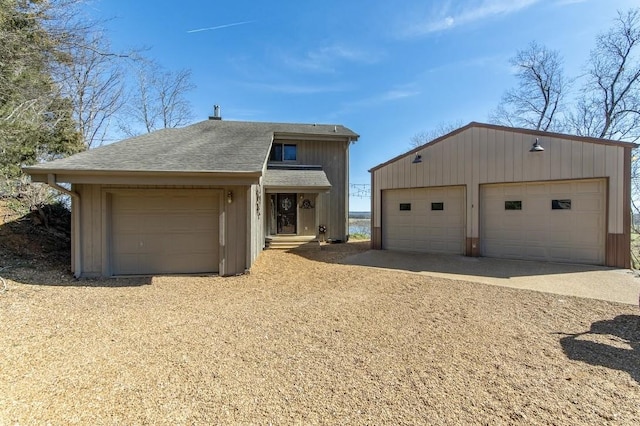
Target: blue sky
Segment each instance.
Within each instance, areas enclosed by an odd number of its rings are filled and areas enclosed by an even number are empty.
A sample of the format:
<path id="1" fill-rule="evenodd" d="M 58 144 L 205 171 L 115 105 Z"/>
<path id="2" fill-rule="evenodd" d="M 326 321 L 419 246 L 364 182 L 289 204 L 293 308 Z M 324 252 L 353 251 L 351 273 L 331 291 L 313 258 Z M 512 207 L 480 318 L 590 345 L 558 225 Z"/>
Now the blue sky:
<path id="1" fill-rule="evenodd" d="M 188 95 L 197 122 L 212 114 L 214 104 L 220 105 L 223 119 L 236 120 L 343 124 L 361 135 L 360 140 L 351 148 L 351 183 L 371 183 L 368 169 L 408 150 L 412 136 L 445 123 L 478 121 L 485 122 L 505 91 L 516 84 L 508 59 L 534 40 L 562 53 L 567 76 L 577 76 L 583 71 L 596 35 L 610 27 L 617 11 L 639 6 L 636 0 L 415 0 L 381 1 L 347 0 L 299 1 L 197 0 L 138 2 L 127 0 L 98 0 L 90 6 L 95 17 L 114 18 L 107 22 L 108 36 L 116 49 L 143 47 L 150 49 L 145 53 L 170 70 L 191 68 L 196 89 Z M 370 210 L 369 199 L 351 198 L 351 210 Z"/>

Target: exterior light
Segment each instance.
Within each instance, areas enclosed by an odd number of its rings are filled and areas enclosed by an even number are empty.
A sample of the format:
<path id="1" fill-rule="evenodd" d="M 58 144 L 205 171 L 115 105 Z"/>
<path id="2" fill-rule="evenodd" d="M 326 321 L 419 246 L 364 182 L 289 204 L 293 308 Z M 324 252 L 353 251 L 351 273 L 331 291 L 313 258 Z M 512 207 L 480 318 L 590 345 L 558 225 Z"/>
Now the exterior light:
<path id="1" fill-rule="evenodd" d="M 232 191 L 228 191 L 227 196 L 227 201 L 230 205 L 233 201 L 233 195 Z"/>
<path id="2" fill-rule="evenodd" d="M 413 159 L 412 164 L 417 164 L 422 162 L 422 156 L 420 154 L 416 154 L 414 160 Z"/>
<path id="3" fill-rule="evenodd" d="M 539 143 L 539 141 L 537 137 L 536 139 L 530 150 L 530 152 L 540 152 L 544 151 L 544 149 Z"/>

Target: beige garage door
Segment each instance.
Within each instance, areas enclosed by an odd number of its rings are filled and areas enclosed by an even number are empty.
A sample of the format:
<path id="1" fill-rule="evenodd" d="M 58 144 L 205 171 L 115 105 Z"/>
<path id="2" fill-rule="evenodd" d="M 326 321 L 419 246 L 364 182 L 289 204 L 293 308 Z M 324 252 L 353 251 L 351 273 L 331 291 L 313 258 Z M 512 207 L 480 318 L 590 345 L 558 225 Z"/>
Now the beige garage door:
<path id="1" fill-rule="evenodd" d="M 456 254 L 463 254 L 465 245 L 464 199 L 465 195 L 464 186 L 450 187 L 386 190 L 383 194 L 382 234 L 383 242 L 383 248 L 393 250 Z"/>
<path id="2" fill-rule="evenodd" d="M 215 192 L 204 190 L 148 190 L 146 191 L 125 191 L 112 194 L 111 201 L 111 266 L 113 275 L 136 274 L 197 273 L 217 272 L 219 268 L 219 199 Z"/>
<path id="3" fill-rule="evenodd" d="M 606 230 L 605 217 L 605 180 L 590 180 L 588 181 L 571 181 L 548 183 L 540 183 L 485 185 L 481 187 L 481 241 L 482 255 L 492 257 L 597 264 L 605 264 L 605 234 Z"/>

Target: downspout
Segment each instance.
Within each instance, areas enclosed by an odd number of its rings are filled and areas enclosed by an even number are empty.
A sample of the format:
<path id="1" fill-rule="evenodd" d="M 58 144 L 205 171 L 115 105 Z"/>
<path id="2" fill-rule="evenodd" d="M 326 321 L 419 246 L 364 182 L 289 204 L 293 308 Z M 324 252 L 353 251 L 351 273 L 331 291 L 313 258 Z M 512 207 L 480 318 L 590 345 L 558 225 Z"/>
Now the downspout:
<path id="1" fill-rule="evenodd" d="M 74 278 L 80 278 L 82 269 L 81 264 L 80 239 L 80 197 L 77 192 L 68 190 L 57 183 L 55 174 L 47 174 L 47 184 L 58 191 L 70 196 L 75 204 L 75 209 L 72 205 L 72 218 L 73 222 L 72 229 L 72 240 L 74 256 Z"/>

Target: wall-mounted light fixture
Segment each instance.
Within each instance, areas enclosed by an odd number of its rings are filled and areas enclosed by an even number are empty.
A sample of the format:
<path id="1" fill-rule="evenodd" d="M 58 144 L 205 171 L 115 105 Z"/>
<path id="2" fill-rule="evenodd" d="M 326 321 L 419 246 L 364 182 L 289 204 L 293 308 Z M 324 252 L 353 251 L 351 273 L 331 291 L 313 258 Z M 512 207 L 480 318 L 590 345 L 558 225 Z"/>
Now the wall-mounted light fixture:
<path id="1" fill-rule="evenodd" d="M 536 139 L 530 150 L 530 152 L 540 152 L 544 151 L 544 149 L 539 143 L 539 141 L 537 137 Z"/>
<path id="2" fill-rule="evenodd" d="M 413 158 L 412 164 L 417 164 L 422 162 L 422 157 L 421 155 L 416 153 L 414 160 Z"/>
<path id="3" fill-rule="evenodd" d="M 228 191 L 227 196 L 227 201 L 230 205 L 233 201 L 233 195 L 232 191 Z"/>

